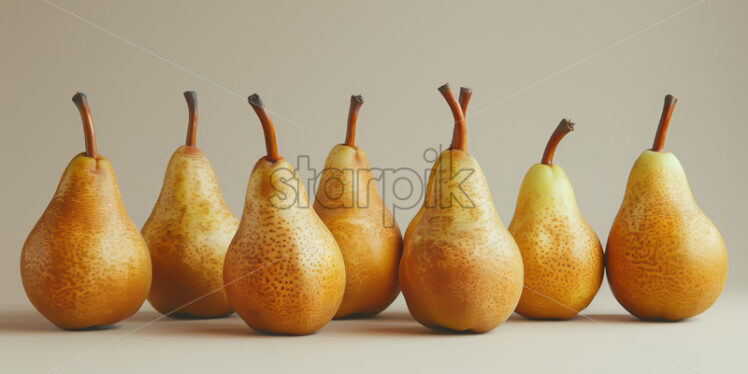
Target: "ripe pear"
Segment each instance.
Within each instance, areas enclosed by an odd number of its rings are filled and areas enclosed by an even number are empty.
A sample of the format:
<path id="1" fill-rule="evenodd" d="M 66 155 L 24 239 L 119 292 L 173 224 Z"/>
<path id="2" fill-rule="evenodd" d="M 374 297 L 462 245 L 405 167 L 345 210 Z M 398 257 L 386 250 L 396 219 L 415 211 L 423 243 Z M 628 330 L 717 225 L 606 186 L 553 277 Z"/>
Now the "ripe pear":
<path id="1" fill-rule="evenodd" d="M 515 312 L 529 318 L 540 319 L 569 319 L 588 306 L 598 291 L 602 281 L 604 269 L 602 247 L 598 237 L 579 212 L 572 185 L 561 167 L 552 163 L 555 150 L 562 137 L 574 129 L 574 124 L 564 118 L 553 133 L 546 147 L 541 163 L 533 165 L 526 174 L 521 185 L 514 215 L 508 229 L 516 241 L 522 255 L 524 266 L 524 289 Z"/>
<path id="2" fill-rule="evenodd" d="M 278 154 L 273 125 L 258 95 L 254 94 L 248 99 L 263 125 L 267 155 L 259 159 L 252 170 L 247 189 L 244 210 L 237 232 L 230 245 L 224 262 L 224 280 L 228 301 L 240 317 L 254 330 L 269 333 L 300 335 L 313 333 L 330 321 L 338 309 L 344 294 L 346 280 L 344 259 L 333 235 L 310 206 L 306 192 L 293 166 Z"/>
<path id="3" fill-rule="evenodd" d="M 667 95 L 652 150 L 645 150 L 635 162 L 629 176 L 624 199 L 612 226 L 606 247 L 607 273 L 610 286 L 619 303 L 632 314 L 641 319 L 674 321 L 695 316 L 707 310 L 718 298 L 725 282 L 727 273 L 727 256 L 724 242 L 718 230 L 696 204 L 681 164 L 674 154 L 663 150 L 665 137 L 676 101 L 672 95 Z"/>
<path id="4" fill-rule="evenodd" d="M 334 147 L 327 157 L 314 204 L 314 209 L 335 237 L 344 258 L 346 273 L 346 286 L 343 299 L 335 317 L 359 316 L 363 317 L 376 315 L 392 303 L 399 293 L 397 269 L 402 251 L 402 239 L 400 230 L 391 213 L 382 200 L 378 192 L 368 159 L 364 150 L 354 144 L 357 116 L 363 101 L 362 96 L 352 96 L 345 142 Z"/>
<path id="5" fill-rule="evenodd" d="M 522 292 L 523 280 L 522 258 L 515 242 L 498 217 L 485 177 L 478 163 L 466 150 L 466 131 L 463 111 L 448 86 L 444 85 L 439 90 L 450 105 L 455 121 L 453 139 L 449 149 L 441 153 L 433 168 L 423 207 L 412 223 L 404 242 L 404 250 L 399 269 L 399 282 L 410 312 L 417 321 L 428 327 L 461 331 L 484 332 L 491 330 L 506 320 L 515 308 Z M 463 89 L 463 107 L 467 104 L 468 89 Z"/>
<path id="6" fill-rule="evenodd" d="M 169 161 L 161 192 L 151 214 L 142 229 L 142 233 L 149 247 L 153 264 L 153 281 L 148 300 L 157 311 L 170 316 L 206 318 L 225 316 L 233 311 L 228 303 L 223 286 L 223 264 L 226 252 L 238 225 L 238 221 L 225 202 L 208 159 L 196 146 L 197 114 L 197 101 L 195 92 L 189 91 L 184 93 L 189 109 L 189 123 L 186 144 L 177 148 Z"/>
<path id="7" fill-rule="evenodd" d="M 86 151 L 74 157 L 65 169 L 53 198 L 25 241 L 21 256 L 21 273 L 23 285 L 29 300 L 40 313 L 58 327 L 65 329 L 80 329 L 113 324 L 134 314 L 146 299 L 151 282 L 151 263 L 146 243 L 126 212 L 111 164 L 97 152 L 94 127 L 89 106 L 84 93 L 78 93 L 72 98 L 79 110 L 83 121 L 86 147 Z"/>

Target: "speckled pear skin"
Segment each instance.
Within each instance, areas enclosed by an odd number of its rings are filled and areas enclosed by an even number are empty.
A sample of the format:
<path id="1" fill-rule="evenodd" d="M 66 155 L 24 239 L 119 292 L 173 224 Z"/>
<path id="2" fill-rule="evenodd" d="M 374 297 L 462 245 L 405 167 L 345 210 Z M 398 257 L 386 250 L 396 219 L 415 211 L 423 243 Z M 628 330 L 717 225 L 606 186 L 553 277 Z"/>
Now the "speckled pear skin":
<path id="1" fill-rule="evenodd" d="M 282 158 L 275 162 L 269 162 L 264 156 L 256 163 L 249 180 L 243 214 L 238 230 L 229 247 L 224 264 L 224 280 L 228 300 L 238 315 L 254 330 L 279 334 L 303 335 L 315 332 L 331 320 L 339 307 L 345 290 L 346 275 L 343 257 L 333 236 L 310 205 L 307 194 L 292 165 Z"/>
<path id="2" fill-rule="evenodd" d="M 441 154 L 434 169 L 437 173 L 427 194 L 422 217 L 404 244 L 404 250 L 400 265 L 399 279 L 402 291 L 412 316 L 423 325 L 433 328 L 444 328 L 459 331 L 486 332 L 498 326 L 510 316 L 519 301 L 523 284 L 523 266 L 521 256 L 516 244 L 497 215 L 484 174 L 472 156 L 460 150 L 447 150 Z M 463 179 L 460 170 L 474 171 L 461 185 L 472 204 L 458 191 L 458 185 Z"/>
<path id="3" fill-rule="evenodd" d="M 630 174 L 623 202 L 612 226 L 606 249 L 607 271 L 609 284 L 616 298 L 630 313 L 642 319 L 674 321 L 695 316 L 707 310 L 718 298 L 725 282 L 727 273 L 727 256 L 724 241 L 714 225 L 698 207 L 691 192 L 683 168 L 674 154 L 668 152 L 645 150 L 635 163 Z"/>
<path id="4" fill-rule="evenodd" d="M 55 325 L 64 329 L 80 329 L 113 324 L 134 314 L 144 302 L 151 283 L 151 262 L 146 244 L 125 210 L 111 164 L 101 156 L 96 160 L 80 153 L 67 165 L 53 198 L 25 242 L 21 256 L 21 274 L 24 288 L 29 299 L 38 311 Z"/>
<path id="5" fill-rule="evenodd" d="M 168 165 L 161 192 L 151 214 L 142 229 L 142 233 L 149 247 L 153 264 L 153 282 L 148 298 L 152 306 L 160 313 L 178 317 L 190 317 L 207 318 L 224 316 L 233 312 L 223 289 L 223 266 L 225 254 L 238 226 L 238 221 L 225 202 L 217 183 L 214 171 L 205 155 L 196 147 L 180 146 L 173 154 Z"/>
<path id="6" fill-rule="evenodd" d="M 413 218 L 411 220 L 407 227 L 403 237 L 403 242 L 408 241 L 416 227 L 418 226 L 420 222 L 423 217 L 426 207 L 425 200 L 424 203 Z M 429 174 L 426 187 L 426 194 L 423 196 L 427 197 L 430 195 L 434 177 L 437 173 L 436 174 L 437 167 L 440 163 L 435 162 Z"/>
<path id="7" fill-rule="evenodd" d="M 571 183 L 559 165 L 534 164 L 528 171 L 523 180 L 518 197 L 515 212 L 508 229 L 514 238 L 522 255 L 524 266 L 524 289 L 515 312 L 529 318 L 540 319 L 569 319 L 588 306 L 598 291 L 603 278 L 604 268 L 602 247 L 598 237 L 579 212 Z"/>
<path id="8" fill-rule="evenodd" d="M 349 316 L 372 316 L 378 314 L 393 302 L 399 293 L 398 278 L 398 267 L 402 249 L 402 240 L 401 233 L 390 211 L 385 207 L 376 187 L 366 153 L 360 148 L 340 144 L 334 147 L 329 154 L 322 174 L 314 205 L 314 209 L 335 237 L 343 256 L 346 269 L 346 287 L 344 297 L 335 317 L 339 318 Z"/>

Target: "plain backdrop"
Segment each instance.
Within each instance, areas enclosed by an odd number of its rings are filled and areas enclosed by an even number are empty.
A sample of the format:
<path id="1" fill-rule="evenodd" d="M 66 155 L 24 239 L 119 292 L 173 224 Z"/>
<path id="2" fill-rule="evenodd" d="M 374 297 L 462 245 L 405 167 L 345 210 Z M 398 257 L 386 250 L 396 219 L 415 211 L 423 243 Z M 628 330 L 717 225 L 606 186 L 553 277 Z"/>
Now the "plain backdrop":
<path id="1" fill-rule="evenodd" d="M 261 127 L 245 97 L 258 91 L 275 121 L 280 153 L 294 163 L 299 155 L 308 155 L 312 167 L 321 168 L 330 147 L 343 141 L 350 94 L 362 94 L 365 102 L 359 117 L 357 140 L 375 167 L 429 169 L 423 150 L 450 144 L 453 117 L 436 87 L 449 81 L 456 93 L 462 84 L 475 90 L 468 112 L 468 151 L 476 157 L 486 175 L 500 218 L 509 225 L 522 176 L 541 157 L 546 140 L 561 118 L 569 117 L 578 125 L 556 151 L 555 161 L 564 168 L 574 187 L 581 212 L 604 243 L 622 198 L 630 168 L 641 151 L 651 146 L 665 93 L 679 98 L 665 146 L 681 159 L 697 202 L 722 233 L 730 256 L 726 291 L 712 310 L 697 319 L 705 331 L 701 341 L 721 338 L 709 321 L 730 323 L 714 314 L 731 308 L 730 300 L 742 299 L 748 275 L 745 243 L 748 175 L 745 170 L 748 103 L 748 3 L 737 0 L 603 1 L 386 1 L 382 2 L 164 1 L 6 1 L 0 2 L 0 105 L 2 182 L 0 186 L 0 307 L 6 327 L 15 326 L 12 318 L 35 318 L 39 326 L 48 326 L 29 305 L 20 283 L 19 256 L 25 238 L 45 208 L 69 159 L 84 149 L 81 122 L 71 97 L 77 90 L 87 93 L 97 131 L 99 152 L 112 162 L 129 216 L 141 228 L 156 200 L 169 156 L 184 140 L 188 114 L 182 91 L 196 90 L 199 103 L 198 145 L 209 157 L 228 205 L 240 216 L 250 169 L 264 151 Z M 673 349 L 667 353 L 706 371 L 712 360 Z M 488 336 L 523 338 L 522 325 L 509 323 Z M 623 315 L 604 281 L 599 297 L 607 310 Z M 398 211 L 396 218 L 404 231 L 416 208 Z M 566 340 L 543 326 L 532 339 Z M 48 370 L 63 359 L 42 356 L 37 370 Z M 650 357 L 659 369 L 677 370 L 670 361 Z M 408 318 L 401 300 L 395 306 L 410 328 L 420 328 Z M 63 333 L 50 328 L 49 339 L 65 341 Z M 123 347 L 142 349 L 135 334 Z M 301 352 L 315 345 L 294 340 Z M 457 360 L 475 363 L 469 350 Z M 25 342 L 31 346 L 46 344 L 41 337 Z M 115 345 L 104 357 L 116 361 Z M 624 339 L 622 346 L 644 354 Z M 567 323 L 558 334 L 575 330 Z M 248 331 L 235 317 L 231 323 Z M 387 355 L 385 343 L 376 352 Z M 16 335 L 29 336 L 21 327 Z M 66 355 L 81 353 L 72 348 Z"/>

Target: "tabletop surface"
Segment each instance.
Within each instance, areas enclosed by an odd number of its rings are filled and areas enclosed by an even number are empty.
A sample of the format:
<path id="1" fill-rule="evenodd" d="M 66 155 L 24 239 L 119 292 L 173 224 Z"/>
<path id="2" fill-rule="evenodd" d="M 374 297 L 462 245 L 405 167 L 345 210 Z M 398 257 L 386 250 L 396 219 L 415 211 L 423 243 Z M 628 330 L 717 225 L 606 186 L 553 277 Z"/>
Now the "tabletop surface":
<path id="1" fill-rule="evenodd" d="M 620 307 L 604 283 L 597 298 L 581 315 L 569 321 L 530 321 L 515 314 L 497 329 L 485 334 L 449 334 L 430 331 L 412 319 L 402 297 L 375 319 L 335 320 L 313 335 L 296 337 L 261 335 L 249 329 L 237 315 L 211 320 L 178 320 L 161 316 L 147 304 L 132 317 L 110 328 L 75 332 L 59 330 L 48 322 L 29 305 L 0 310 L 0 370 L 6 372 L 57 372 L 70 373 L 93 372 L 215 372 L 239 370 L 257 372 L 381 372 L 419 369 L 434 372 L 452 372 L 456 370 L 516 372 L 522 370 L 569 372 L 736 372 L 748 369 L 738 355 L 744 352 L 741 341 L 748 333 L 748 323 L 744 317 L 748 301 L 744 294 L 734 291 L 723 294 L 713 308 L 696 318 L 674 323 L 643 322 L 632 317 Z"/>

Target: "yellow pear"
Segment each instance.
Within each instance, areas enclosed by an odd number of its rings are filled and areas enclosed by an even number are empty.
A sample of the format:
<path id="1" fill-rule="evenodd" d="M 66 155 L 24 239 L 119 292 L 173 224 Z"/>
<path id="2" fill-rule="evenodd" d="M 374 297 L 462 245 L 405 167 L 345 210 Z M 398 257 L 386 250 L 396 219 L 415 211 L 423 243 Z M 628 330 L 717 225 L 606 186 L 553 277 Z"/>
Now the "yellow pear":
<path id="1" fill-rule="evenodd" d="M 189 109 L 189 123 L 186 144 L 176 149 L 168 164 L 161 192 L 151 214 L 141 231 L 149 247 L 153 264 L 153 281 L 148 300 L 158 312 L 175 317 L 194 317 L 205 318 L 225 316 L 232 312 L 223 289 L 223 264 L 226 252 L 238 225 L 238 221 L 225 202 L 208 159 L 196 146 L 197 114 L 197 101 L 195 92 L 189 91 L 184 93 Z"/>
<path id="2" fill-rule="evenodd" d="M 24 288 L 30 301 L 41 314 L 61 329 L 78 329 L 113 324 L 135 313 L 146 299 L 151 281 L 151 263 L 146 244 L 125 210 L 111 164 L 97 152 L 94 127 L 86 96 L 81 92 L 72 97 L 82 116 L 87 151 L 74 157 L 65 170 L 53 198 L 25 242 L 21 256 L 21 274 Z"/>
<path id="3" fill-rule="evenodd" d="M 533 165 L 524 177 L 517 200 L 515 212 L 508 229 L 516 241 L 522 255 L 524 266 L 524 289 L 515 312 L 529 318 L 544 319 L 569 319 L 588 306 L 598 291 L 602 281 L 604 271 L 602 246 L 596 234 L 580 214 L 571 183 L 560 166 L 552 163 L 556 147 L 565 134 L 573 130 L 574 123 L 564 119 L 557 127 L 547 144 L 541 163 Z"/>
<path id="4" fill-rule="evenodd" d="M 400 230 L 391 213 L 379 195 L 366 153 L 354 143 L 357 117 L 364 99 L 360 96 L 352 96 L 345 142 L 334 147 L 329 153 L 322 173 L 314 204 L 314 209 L 336 239 L 345 261 L 346 277 L 346 286 L 343 299 L 335 317 L 360 316 L 372 316 L 380 312 L 392 303 L 399 293 L 397 278 L 397 271 L 402 250 L 402 239 Z"/>
<path id="5" fill-rule="evenodd" d="M 331 320 L 339 307 L 345 291 L 345 266 L 343 257 L 333 235 L 310 206 L 306 192 L 293 166 L 278 154 L 273 125 L 257 94 L 249 96 L 249 102 L 259 117 L 264 131 L 267 154 L 256 163 L 249 179 L 243 214 L 236 234 L 229 247 L 224 264 L 224 280 L 228 301 L 240 317 L 254 330 L 271 333 L 301 335 L 315 332 Z"/>
<path id="6" fill-rule="evenodd" d="M 404 241 L 404 250 L 400 265 L 399 279 L 401 288 L 409 309 L 415 319 L 427 327 L 449 329 L 459 331 L 486 332 L 496 327 L 508 318 L 519 301 L 523 284 L 523 264 L 517 245 L 498 217 L 484 174 L 476 161 L 466 150 L 466 131 L 463 111 L 447 84 L 438 89 L 448 102 L 455 120 L 452 144 L 449 149 L 441 153 L 433 169 L 422 210 L 411 225 L 415 225 Z"/>
<path id="7" fill-rule="evenodd" d="M 665 137 L 676 101 L 672 94 L 665 97 L 664 107 L 652 149 L 644 151 L 636 161 L 630 173 L 623 202 L 613 223 L 606 247 L 606 265 L 609 284 L 616 298 L 625 309 L 641 319 L 674 321 L 695 316 L 707 310 L 717 299 L 725 283 L 727 271 L 727 256 L 724 242 L 718 230 L 697 205 L 692 194 L 682 166 L 674 154 L 663 150 Z"/>

